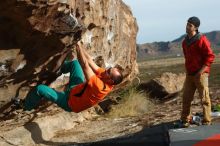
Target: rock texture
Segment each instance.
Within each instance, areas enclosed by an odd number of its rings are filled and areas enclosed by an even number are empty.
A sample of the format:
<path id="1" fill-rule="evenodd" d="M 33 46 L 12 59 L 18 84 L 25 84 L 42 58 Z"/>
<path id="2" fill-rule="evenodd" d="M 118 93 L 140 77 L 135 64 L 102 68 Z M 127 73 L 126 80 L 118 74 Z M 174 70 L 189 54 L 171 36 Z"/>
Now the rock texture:
<path id="1" fill-rule="evenodd" d="M 41 83 L 46 83 L 48 84 L 55 79 L 45 79 L 43 75 L 45 72 L 51 76 L 51 73 L 57 71 L 64 60 L 70 51 L 79 40 L 81 40 L 88 51 L 99 64 L 103 66 L 112 66 L 119 65 L 124 69 L 128 80 L 132 79 L 137 72 L 136 57 L 136 36 L 138 28 L 137 27 L 136 21 L 128 7 L 120 0 L 104 0 L 106 1 L 98 0 L 12 0 L 8 1 L 1 1 L 0 4 L 0 65 L 0 97 L 6 99 L 15 95 L 17 90 L 21 91 L 15 96 L 24 96 L 29 90 L 29 86 Z"/>
<path id="2" fill-rule="evenodd" d="M 18 117 L 14 118 L 14 120 L 1 121 L 0 127 L 1 127 L 0 141 L 0 145 L 2 146 L 9 145 L 24 145 L 28 146 L 42 143 L 46 145 L 55 145 L 57 144 L 52 144 L 45 142 L 55 136 L 58 131 L 62 134 L 62 131 L 73 129 L 75 126 L 86 121 L 87 120 L 92 118 L 95 114 L 93 109 L 88 110 L 81 113 L 80 114 L 68 113 L 55 107 L 56 106 L 51 106 L 45 110 L 46 113 L 37 112 L 21 113 L 17 113 Z"/>
<path id="3" fill-rule="evenodd" d="M 176 96 L 182 90 L 184 81 L 185 79 L 185 74 L 183 73 L 177 74 L 166 72 L 159 77 L 154 79 L 153 79 L 148 82 L 140 84 L 140 85 L 138 88 L 145 91 L 153 98 L 157 98 L 161 100 L 163 100 Z"/>

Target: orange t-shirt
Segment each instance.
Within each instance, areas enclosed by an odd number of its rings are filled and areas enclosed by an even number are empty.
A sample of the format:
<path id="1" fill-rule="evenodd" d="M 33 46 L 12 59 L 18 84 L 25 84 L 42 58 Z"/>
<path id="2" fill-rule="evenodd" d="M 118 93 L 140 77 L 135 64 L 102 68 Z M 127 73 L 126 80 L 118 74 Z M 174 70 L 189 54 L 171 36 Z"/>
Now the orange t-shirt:
<path id="1" fill-rule="evenodd" d="M 68 103 L 69 107 L 71 108 L 73 112 L 80 112 L 86 109 L 91 107 L 99 102 L 113 89 L 113 85 L 110 85 L 106 84 L 100 79 L 101 75 L 105 70 L 106 69 L 100 68 L 99 68 L 96 73 L 96 75 L 94 75 L 86 82 L 88 83 L 84 83 L 77 85 L 70 90 L 70 93 Z M 88 84 L 87 85 L 83 93 L 80 97 L 76 96 L 75 95 L 81 92 L 86 84 Z"/>

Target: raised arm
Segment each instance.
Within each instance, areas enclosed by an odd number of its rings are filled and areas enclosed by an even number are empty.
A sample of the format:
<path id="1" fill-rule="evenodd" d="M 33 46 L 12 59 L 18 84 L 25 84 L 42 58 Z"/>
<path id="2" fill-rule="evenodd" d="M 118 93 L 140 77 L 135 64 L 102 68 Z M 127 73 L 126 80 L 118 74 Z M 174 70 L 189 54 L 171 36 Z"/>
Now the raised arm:
<path id="1" fill-rule="evenodd" d="M 100 67 L 94 62 L 92 58 L 85 50 L 82 44 L 80 43 L 78 43 L 78 45 L 85 56 L 88 62 L 90 67 L 92 68 L 93 72 L 96 72 Z"/>
<path id="2" fill-rule="evenodd" d="M 86 58 L 84 53 L 81 48 L 77 45 L 76 46 L 77 57 L 84 73 L 85 77 L 87 81 L 95 74 L 91 68 L 89 64 L 88 59 Z"/>

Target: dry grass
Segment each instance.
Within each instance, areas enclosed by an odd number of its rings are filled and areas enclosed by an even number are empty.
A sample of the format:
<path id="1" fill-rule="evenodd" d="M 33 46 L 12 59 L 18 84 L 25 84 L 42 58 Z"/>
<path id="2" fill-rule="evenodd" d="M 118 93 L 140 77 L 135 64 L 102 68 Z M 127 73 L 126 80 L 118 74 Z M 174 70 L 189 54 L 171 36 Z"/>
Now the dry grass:
<path id="1" fill-rule="evenodd" d="M 146 94 L 145 94 L 141 92 L 137 91 L 135 87 L 129 87 L 129 89 L 122 89 L 119 93 L 122 98 L 122 99 L 121 103 L 113 107 L 111 111 L 108 114 L 108 116 L 113 117 L 118 117 L 135 116 L 148 113 L 151 112 L 155 105 L 150 101 Z M 184 62 L 184 58 L 180 57 L 176 58 L 177 57 L 173 58 L 169 58 L 154 60 L 148 60 L 140 62 L 138 62 L 139 66 L 139 72 L 140 70 L 138 77 L 140 78 L 141 82 L 145 82 L 149 81 L 149 80 L 159 76 L 163 73 L 166 72 L 170 72 L 178 74 L 179 73 L 184 73 L 185 71 Z M 210 87 L 211 91 L 216 88 L 220 89 L 219 88 L 220 82 L 220 58 L 216 56 L 215 62 L 212 64 L 210 78 Z M 133 86 L 135 85 L 130 85 Z"/>
<path id="2" fill-rule="evenodd" d="M 114 106 L 108 114 L 109 117 L 114 117 L 112 118 L 121 117 L 132 116 L 136 116 L 150 112 L 154 105 L 153 104 L 146 96 L 147 95 L 136 90 L 137 89 L 133 87 L 133 88 L 128 89 L 128 92 L 124 94 L 121 101 L 119 105 Z"/>
<path id="3" fill-rule="evenodd" d="M 149 67 L 147 68 L 155 67 L 153 68 L 158 67 L 170 66 L 184 64 L 184 58 L 182 57 L 176 57 L 172 58 L 163 58 L 151 60 L 142 61 L 138 62 L 139 67 Z"/>

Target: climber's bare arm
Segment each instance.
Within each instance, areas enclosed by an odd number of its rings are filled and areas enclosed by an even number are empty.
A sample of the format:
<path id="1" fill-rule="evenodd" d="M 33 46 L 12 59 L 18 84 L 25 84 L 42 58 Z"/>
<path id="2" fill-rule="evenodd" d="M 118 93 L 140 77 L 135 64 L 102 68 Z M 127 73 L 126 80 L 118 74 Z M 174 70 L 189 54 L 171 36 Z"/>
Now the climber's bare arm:
<path id="1" fill-rule="evenodd" d="M 90 67 L 92 68 L 93 72 L 96 72 L 100 67 L 97 65 L 96 64 L 93 60 L 91 56 L 87 53 L 85 49 L 81 43 L 78 43 L 77 46 L 80 47 L 81 50 L 88 62 Z"/>

